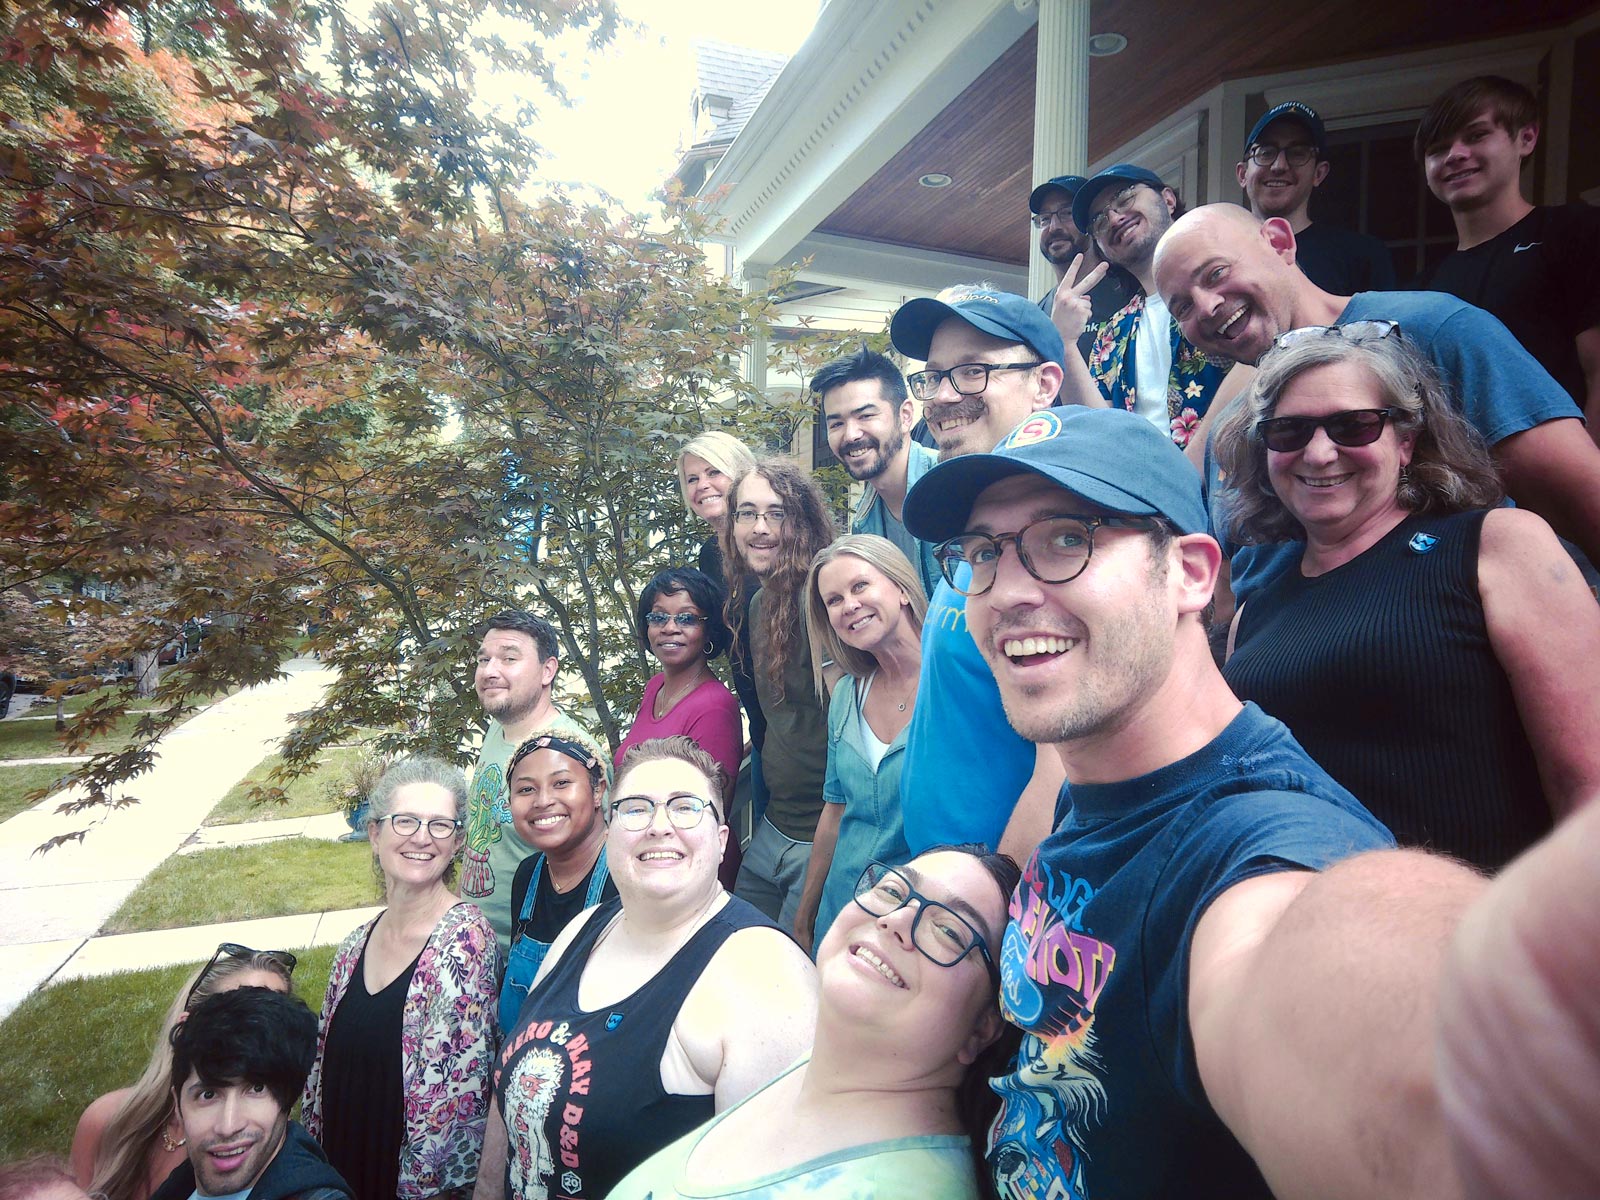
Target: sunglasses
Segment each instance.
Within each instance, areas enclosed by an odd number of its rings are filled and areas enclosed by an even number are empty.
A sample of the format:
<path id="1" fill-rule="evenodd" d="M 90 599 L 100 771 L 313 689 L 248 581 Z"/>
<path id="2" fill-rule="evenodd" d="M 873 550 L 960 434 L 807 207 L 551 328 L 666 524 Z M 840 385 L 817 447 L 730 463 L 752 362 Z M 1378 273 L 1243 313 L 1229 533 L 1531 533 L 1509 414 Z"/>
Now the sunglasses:
<path id="1" fill-rule="evenodd" d="M 237 961 L 245 961 L 259 956 L 264 957 L 283 968 L 285 975 L 291 978 L 297 963 L 296 955 L 284 950 L 257 950 L 237 943 L 225 942 L 220 944 L 211 958 L 197 976 L 185 999 L 184 1006 L 185 1011 L 192 1010 L 195 994 L 202 984 L 208 980 L 219 962 L 225 958 Z"/>
<path id="2" fill-rule="evenodd" d="M 1386 424 L 1396 411 L 1392 407 L 1342 412 L 1319 418 L 1305 417 L 1278 417 L 1259 420 L 1255 426 L 1255 433 L 1265 444 L 1268 449 L 1277 452 L 1292 452 L 1305 449 L 1319 427 L 1325 431 L 1332 442 L 1342 447 L 1357 447 L 1371 444 L 1380 437 Z"/>

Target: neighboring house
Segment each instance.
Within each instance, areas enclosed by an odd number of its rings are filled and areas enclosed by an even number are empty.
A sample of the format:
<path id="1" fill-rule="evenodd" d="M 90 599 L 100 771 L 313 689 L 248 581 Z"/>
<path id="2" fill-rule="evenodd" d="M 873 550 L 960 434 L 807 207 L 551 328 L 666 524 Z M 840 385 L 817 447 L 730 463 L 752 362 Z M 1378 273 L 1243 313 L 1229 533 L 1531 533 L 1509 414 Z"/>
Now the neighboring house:
<path id="1" fill-rule="evenodd" d="M 1136 161 L 1176 184 L 1188 204 L 1242 199 L 1233 174 L 1247 131 L 1262 111 L 1288 98 L 1309 101 L 1327 120 L 1334 170 L 1313 204 L 1313 216 L 1377 235 L 1391 247 L 1403 283 L 1455 244 L 1450 214 L 1430 196 L 1409 151 L 1414 123 L 1430 100 L 1459 78 L 1493 72 L 1526 82 L 1541 98 L 1541 136 L 1530 179 L 1530 199 L 1545 204 L 1600 196 L 1600 10 L 1592 0 L 1542 0 L 1440 9 L 1421 0 L 1363 0 L 1291 10 L 1268 0 L 1224 0 L 1202 7 L 1138 0 L 1092 5 L 1085 0 L 831 0 L 796 56 L 747 96 L 731 140 L 717 143 L 695 190 L 722 220 L 731 271 L 755 280 L 776 265 L 809 261 L 796 283 L 829 290 L 825 303 L 837 312 L 871 313 L 879 304 L 978 279 L 1034 296 L 1055 278 L 1033 248 L 1026 201 L 1033 184 L 1060 172 L 1090 173 L 1114 162 Z"/>

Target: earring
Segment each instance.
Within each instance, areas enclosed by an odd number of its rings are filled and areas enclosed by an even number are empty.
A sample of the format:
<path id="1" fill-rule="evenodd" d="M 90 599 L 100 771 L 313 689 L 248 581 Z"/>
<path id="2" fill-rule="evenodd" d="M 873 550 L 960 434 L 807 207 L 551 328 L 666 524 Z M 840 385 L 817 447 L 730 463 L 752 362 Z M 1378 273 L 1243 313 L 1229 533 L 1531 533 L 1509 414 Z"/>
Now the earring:
<path id="1" fill-rule="evenodd" d="M 161 1140 L 164 1150 L 169 1153 L 174 1152 L 186 1145 L 186 1137 L 180 1137 L 175 1143 L 171 1138 L 165 1125 L 164 1125 L 161 1131 Z"/>
<path id="2" fill-rule="evenodd" d="M 707 659 L 714 657 L 714 646 L 708 643 L 703 648 L 703 654 Z"/>

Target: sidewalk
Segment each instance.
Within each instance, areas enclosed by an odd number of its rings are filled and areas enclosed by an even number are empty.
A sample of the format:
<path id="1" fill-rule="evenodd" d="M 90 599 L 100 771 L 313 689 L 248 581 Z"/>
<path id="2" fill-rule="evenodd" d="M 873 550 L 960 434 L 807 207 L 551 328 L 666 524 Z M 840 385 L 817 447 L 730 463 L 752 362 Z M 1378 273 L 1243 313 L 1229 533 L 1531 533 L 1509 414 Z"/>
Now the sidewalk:
<path id="1" fill-rule="evenodd" d="M 140 798 L 140 804 L 64 816 L 53 811 L 66 794 L 57 795 L 0 825 L 0 1018 L 10 1013 L 36 986 L 58 974 L 148 873 L 187 842 L 216 803 L 254 765 L 273 750 L 296 713 L 313 705 L 332 681 L 332 673 L 312 659 L 295 659 L 285 664 L 286 678 L 233 695 L 191 718 L 163 742 L 152 770 L 127 785 L 122 794 Z M 35 849 L 52 836 L 84 830 L 84 838 L 39 855 Z M 220 936 L 195 957 L 209 956 Z M 124 966 L 154 965 L 133 960 Z"/>

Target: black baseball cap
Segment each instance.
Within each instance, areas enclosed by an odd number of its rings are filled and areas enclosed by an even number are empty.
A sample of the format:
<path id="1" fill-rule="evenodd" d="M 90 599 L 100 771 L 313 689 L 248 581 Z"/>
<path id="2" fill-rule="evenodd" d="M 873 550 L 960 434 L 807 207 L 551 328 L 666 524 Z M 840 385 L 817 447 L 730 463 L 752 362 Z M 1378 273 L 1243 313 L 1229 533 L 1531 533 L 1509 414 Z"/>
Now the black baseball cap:
<path id="1" fill-rule="evenodd" d="M 1320 160 L 1328 158 L 1328 147 L 1325 128 L 1319 114 L 1308 105 L 1299 101 L 1288 101 L 1270 108 L 1252 127 L 1245 144 L 1245 154 L 1258 143 L 1268 126 L 1281 119 L 1290 119 L 1302 125 L 1310 134 Z"/>
<path id="2" fill-rule="evenodd" d="M 1088 180 L 1084 177 L 1073 175 L 1064 175 L 1051 178 L 1034 188 L 1029 198 L 1029 206 L 1031 214 L 1038 214 L 1044 198 L 1051 190 L 1059 190 L 1065 193 L 1070 203 L 1078 191 Z"/>
<path id="3" fill-rule="evenodd" d="M 1158 190 L 1166 186 L 1159 176 L 1146 168 L 1129 163 L 1122 163 L 1110 167 L 1088 180 L 1078 190 L 1073 203 L 1073 216 L 1078 228 L 1084 232 L 1088 231 L 1093 201 L 1104 189 L 1138 183 L 1146 184 Z"/>

